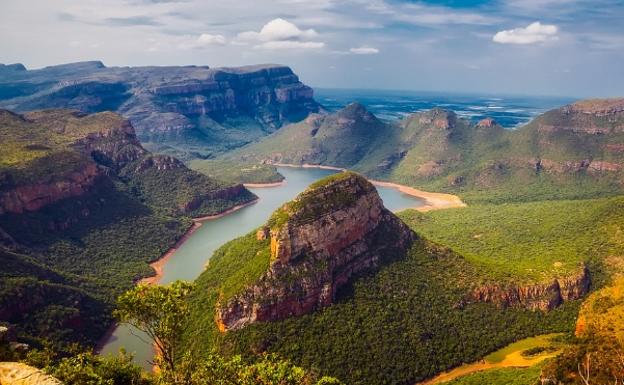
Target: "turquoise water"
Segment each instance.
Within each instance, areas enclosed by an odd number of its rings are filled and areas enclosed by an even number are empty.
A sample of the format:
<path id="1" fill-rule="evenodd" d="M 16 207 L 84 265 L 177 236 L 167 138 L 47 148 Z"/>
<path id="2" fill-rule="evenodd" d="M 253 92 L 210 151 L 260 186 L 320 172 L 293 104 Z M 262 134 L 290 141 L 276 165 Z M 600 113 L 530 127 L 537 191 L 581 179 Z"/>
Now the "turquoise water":
<path id="1" fill-rule="evenodd" d="M 259 198 L 258 202 L 220 218 L 203 222 L 202 226 L 180 247 L 164 266 L 161 283 L 165 284 L 177 280 L 194 280 L 203 270 L 206 263 L 216 249 L 228 241 L 245 234 L 265 223 L 272 212 L 286 202 L 292 199 L 314 181 L 334 173 L 336 171 L 308 168 L 285 168 L 279 168 L 280 173 L 286 177 L 286 183 L 278 187 L 266 188 L 250 188 Z M 102 354 L 117 353 L 122 346 L 126 351 L 134 353 L 137 362 L 147 368 L 151 367 L 149 361 L 153 354 L 151 345 L 143 334 L 123 324 L 116 329 L 102 350 Z M 424 204 L 421 200 L 404 194 L 395 189 L 383 187 L 376 187 L 386 207 L 394 212 Z"/>

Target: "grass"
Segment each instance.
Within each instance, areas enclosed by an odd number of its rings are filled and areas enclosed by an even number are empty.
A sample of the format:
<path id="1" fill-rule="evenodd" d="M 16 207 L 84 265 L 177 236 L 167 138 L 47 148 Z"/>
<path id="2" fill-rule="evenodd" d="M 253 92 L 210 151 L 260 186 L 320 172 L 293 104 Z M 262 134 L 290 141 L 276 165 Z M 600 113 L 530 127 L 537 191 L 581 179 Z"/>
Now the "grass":
<path id="1" fill-rule="evenodd" d="M 555 344 L 553 340 L 560 335 L 555 333 L 556 334 L 549 334 L 532 337 L 517 341 L 507 346 L 488 355 L 484 359 L 485 361 L 491 363 L 501 363 L 509 354 L 520 351 L 522 352 L 536 348 L 545 347 L 543 348 L 553 347 Z"/>
<path id="2" fill-rule="evenodd" d="M 486 272 L 490 279 L 519 282 L 540 282 L 567 275 L 577 271 L 581 262 L 594 263 L 609 255 L 621 255 L 624 251 L 624 240 L 620 223 L 624 220 L 624 197 L 573 201 L 552 201 L 495 205 L 475 205 L 455 210 L 445 210 L 420 213 L 412 210 L 403 212 L 399 215 L 417 232 L 434 241 L 449 247 Z"/>
<path id="3" fill-rule="evenodd" d="M 444 383 L 448 385 L 532 385 L 536 385 L 539 379 L 541 367 L 541 365 L 537 365 L 529 368 L 508 368 L 494 369 L 475 373 Z"/>
<path id="4" fill-rule="evenodd" d="M 219 160 L 202 160 L 196 159 L 189 162 L 189 167 L 210 177 L 230 183 L 274 183 L 283 181 L 284 177 L 278 172 L 275 166 L 264 164 L 242 163 Z"/>

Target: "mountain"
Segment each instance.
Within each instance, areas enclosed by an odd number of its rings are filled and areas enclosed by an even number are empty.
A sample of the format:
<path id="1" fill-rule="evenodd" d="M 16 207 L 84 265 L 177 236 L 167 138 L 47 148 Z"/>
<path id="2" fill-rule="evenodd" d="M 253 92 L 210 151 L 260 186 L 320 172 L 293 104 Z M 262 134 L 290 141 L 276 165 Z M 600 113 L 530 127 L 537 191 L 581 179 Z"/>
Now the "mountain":
<path id="1" fill-rule="evenodd" d="M 385 208 L 373 185 L 362 177 L 351 173 L 342 173 L 314 185 L 274 213 L 265 226 L 257 232 L 257 241 L 266 245 L 270 252 L 260 253 L 264 257 L 268 254 L 269 267 L 255 281 L 251 280 L 247 286 L 227 296 L 224 290 L 216 306 L 216 322 L 221 331 L 239 329 L 254 322 L 273 321 L 305 314 L 332 304 L 340 288 L 348 283 L 351 278 L 359 273 L 376 268 L 388 258 L 403 255 L 413 240 L 413 233 L 397 218 Z"/>
<path id="2" fill-rule="evenodd" d="M 148 262 L 155 260 L 181 237 L 190 224 L 189 217 L 216 214 L 256 198 L 241 185 L 227 185 L 188 169 L 178 160 L 169 156 L 151 154 L 141 146 L 129 121 L 114 113 L 104 112 L 89 115 L 71 110 L 45 110 L 20 115 L 0 109 L 0 132 L 3 148 L 0 158 L 0 256 L 3 260 L 2 279 L 0 283 L 0 320 L 19 324 L 19 332 L 36 339 L 47 339 L 55 343 L 73 341 L 91 344 L 100 337 L 110 322 L 111 306 L 117 295 L 130 287 L 137 279 L 153 274 Z"/>
<path id="3" fill-rule="evenodd" d="M 450 111 L 438 109 L 415 113 L 395 123 L 384 122 L 377 119 L 362 106 L 356 103 L 330 115 L 312 115 L 300 123 L 290 125 L 259 141 L 224 155 L 223 160 L 242 163 L 308 163 L 349 168 L 375 178 L 385 179 L 422 188 L 461 194 L 470 201 L 538 200 L 545 198 L 586 198 L 601 194 L 616 194 L 621 192 L 622 172 L 624 161 L 622 146 L 624 142 L 624 98 L 582 101 L 547 112 L 518 129 L 506 130 L 489 118 L 473 124 Z M 210 161 L 195 161 L 192 166 L 199 170 L 210 170 Z"/>
<path id="4" fill-rule="evenodd" d="M 320 106 L 313 100 L 313 90 L 300 82 L 297 76 L 286 66 L 269 64 L 231 68 L 210 68 L 206 66 L 168 67 L 107 67 L 99 61 L 65 64 L 30 71 L 20 64 L 0 65 L 0 106 L 17 111 L 25 111 L 49 108 L 72 108 L 87 112 L 115 111 L 128 118 L 136 129 L 138 138 L 150 148 L 187 158 L 204 157 L 246 144 L 276 130 L 283 125 L 303 119 L 310 113 L 320 111 Z"/>
<path id="5" fill-rule="evenodd" d="M 191 351 L 194 357 L 208 356 L 215 349 L 223 355 L 240 354 L 251 357 L 261 352 L 276 353 L 298 364 L 341 379 L 347 383 L 370 384 L 412 384 L 465 362 L 472 362 L 513 341 L 537 334 L 571 330 L 579 307 L 578 299 L 587 292 L 587 281 L 562 285 L 558 295 L 552 288 L 553 276 L 563 281 L 569 272 L 575 274 L 578 260 L 566 260 L 565 268 L 553 272 L 551 263 L 533 264 L 534 271 L 503 276 L 497 267 L 504 256 L 479 253 L 479 259 L 468 253 L 464 256 L 443 243 L 434 243 L 420 234 L 436 240 L 453 227 L 427 234 L 421 230 L 429 225 L 415 211 L 404 212 L 396 216 L 385 209 L 374 187 L 360 175 L 345 171 L 318 181 L 292 201 L 275 211 L 264 226 L 221 247 L 197 280 L 189 303 L 191 313 L 184 327 L 183 351 Z M 501 297 L 508 292 L 505 302 L 472 294 L 480 288 L 496 288 Z M 574 210 L 560 224 L 569 239 L 574 240 Z M 512 253 L 514 243 L 504 241 L 499 249 Z M 527 241 L 528 255 L 539 254 L 536 246 Z M 613 234 L 596 236 L 600 243 Z M 578 294 L 568 296 L 565 287 Z"/>

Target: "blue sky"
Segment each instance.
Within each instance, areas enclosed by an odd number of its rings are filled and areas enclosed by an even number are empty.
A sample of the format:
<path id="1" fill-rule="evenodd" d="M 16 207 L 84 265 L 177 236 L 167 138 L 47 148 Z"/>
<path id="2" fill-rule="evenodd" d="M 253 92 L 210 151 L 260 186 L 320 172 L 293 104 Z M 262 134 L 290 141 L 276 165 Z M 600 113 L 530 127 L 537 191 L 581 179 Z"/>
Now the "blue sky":
<path id="1" fill-rule="evenodd" d="M 101 60 L 108 66 L 143 65 L 187 65 L 231 66 L 270 62 L 290 65 L 308 85 L 324 87 L 426 90 L 479 93 L 582 96 L 624 96 L 624 0 L 578 0 L 447 0 L 413 1 L 385 0 L 239 0 L 217 1 L 195 0 L 2 0 L 0 7 L 0 63 L 22 62 L 30 68 L 81 60 Z"/>

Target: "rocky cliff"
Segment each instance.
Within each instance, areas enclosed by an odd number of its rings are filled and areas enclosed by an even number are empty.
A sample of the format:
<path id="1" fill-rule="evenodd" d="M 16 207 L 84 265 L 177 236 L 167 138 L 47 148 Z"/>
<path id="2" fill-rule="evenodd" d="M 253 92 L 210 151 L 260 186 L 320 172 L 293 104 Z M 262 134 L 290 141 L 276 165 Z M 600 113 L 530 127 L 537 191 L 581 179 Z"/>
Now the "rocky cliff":
<path id="1" fill-rule="evenodd" d="M 566 277 L 559 278 L 555 278 L 551 281 L 537 284 L 525 285 L 520 285 L 508 284 L 504 286 L 500 285 L 487 285 L 476 288 L 468 295 L 467 302 L 484 302 L 493 303 L 502 307 L 506 307 L 527 308 L 533 310 L 551 311 L 565 302 L 579 299 L 585 296 L 589 292 L 591 281 L 589 270 L 587 266 L 583 266 L 577 273 Z"/>
<path id="2" fill-rule="evenodd" d="M 22 116 L 1 110 L 0 121 L 5 125 L 1 128 L 7 152 L 2 158 L 3 165 L 0 169 L 0 215 L 7 213 L 18 214 L 35 211 L 61 200 L 86 195 L 99 181 L 121 179 L 131 185 L 140 184 L 145 187 L 140 191 L 144 198 L 158 197 L 158 201 L 151 199 L 155 206 L 168 207 L 177 214 L 191 214 L 203 205 L 210 205 L 208 201 L 219 200 L 219 205 L 232 201 L 226 209 L 240 202 L 253 199 L 253 195 L 240 185 L 229 186 L 220 184 L 187 168 L 181 161 L 169 156 L 149 154 L 140 144 L 129 121 L 114 113 L 107 112 L 89 115 L 67 110 L 45 110 L 26 114 Z M 175 185 L 161 186 L 159 182 L 164 179 L 179 181 Z M 210 214 L 215 212 L 199 213 Z"/>
<path id="3" fill-rule="evenodd" d="M 72 108 L 91 113 L 108 110 L 119 112 L 130 119 L 142 141 L 166 144 L 161 149 L 188 155 L 195 150 L 206 155 L 244 144 L 274 131 L 285 124 L 303 119 L 311 112 L 319 112 L 320 106 L 313 100 L 313 90 L 302 83 L 289 67 L 271 64 L 231 68 L 210 68 L 206 66 L 168 67 L 106 67 L 100 62 L 85 62 L 48 67 L 38 70 L 27 70 L 16 65 L 0 67 L 0 107 L 21 111 L 49 108 Z"/>
<path id="4" fill-rule="evenodd" d="M 258 242 L 270 238 L 270 262 L 268 270 L 241 292 L 230 298 L 220 298 L 216 312 L 216 323 L 221 331 L 238 329 L 255 322 L 276 320 L 302 315 L 332 304 L 339 289 L 358 273 L 375 268 L 382 262 L 404 255 L 415 236 L 409 228 L 385 208 L 373 185 L 359 175 L 352 173 L 341 173 L 316 183 L 294 200 L 276 211 L 267 224 L 257 232 Z"/>
<path id="5" fill-rule="evenodd" d="M 0 384 L 5 385 L 63 385 L 61 381 L 51 376 L 46 374 L 41 370 L 25 364 L 16 362 L 0 362 Z"/>

